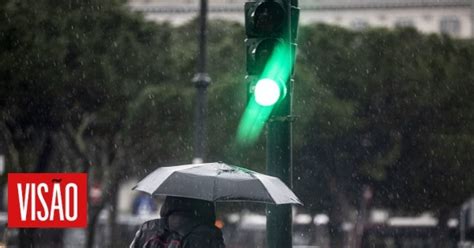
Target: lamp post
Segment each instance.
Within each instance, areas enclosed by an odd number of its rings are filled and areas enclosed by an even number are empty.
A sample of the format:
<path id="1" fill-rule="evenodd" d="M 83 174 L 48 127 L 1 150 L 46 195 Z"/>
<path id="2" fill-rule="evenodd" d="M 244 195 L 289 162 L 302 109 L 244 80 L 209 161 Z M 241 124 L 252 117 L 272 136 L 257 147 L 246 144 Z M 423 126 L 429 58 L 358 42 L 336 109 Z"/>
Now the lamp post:
<path id="1" fill-rule="evenodd" d="M 193 163 L 202 163 L 205 159 L 207 146 L 206 142 L 207 136 L 207 88 L 211 81 L 211 79 L 207 72 L 207 20 L 208 4 L 207 0 L 201 0 L 200 3 L 199 28 L 198 40 L 199 46 L 197 65 L 197 71 L 192 80 L 196 89 L 196 98 L 194 122 L 194 154 Z"/>

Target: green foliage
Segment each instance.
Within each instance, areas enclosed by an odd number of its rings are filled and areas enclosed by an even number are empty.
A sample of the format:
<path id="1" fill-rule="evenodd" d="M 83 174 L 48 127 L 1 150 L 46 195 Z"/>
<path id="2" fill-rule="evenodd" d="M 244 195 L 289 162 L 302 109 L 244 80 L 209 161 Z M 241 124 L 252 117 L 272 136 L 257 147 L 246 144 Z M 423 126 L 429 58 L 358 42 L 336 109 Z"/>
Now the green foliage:
<path id="1" fill-rule="evenodd" d="M 459 154 L 461 150 L 474 148 L 467 141 L 472 135 L 472 109 L 468 109 L 472 102 L 467 96 L 474 93 L 472 85 L 472 62 L 467 58 L 472 56 L 474 45 L 471 41 L 460 41 L 434 35 L 423 35 L 411 29 L 399 29 L 392 31 L 377 29 L 356 33 L 333 27 L 321 25 L 303 28 L 300 40 L 300 59 L 299 80 L 301 89 L 295 93 L 297 104 L 296 110 L 312 117 L 297 124 L 297 144 L 301 145 L 295 159 L 305 167 L 297 169 L 299 175 L 306 176 L 300 186 L 301 192 L 308 192 L 307 199 L 312 203 L 311 187 L 321 188 L 321 192 L 330 192 L 324 185 L 329 178 L 336 178 L 341 192 L 345 192 L 355 204 L 360 197 L 361 184 L 371 185 L 376 193 L 375 204 L 408 210 L 423 210 L 457 206 L 473 192 L 460 185 L 470 184 L 469 173 L 464 176 L 458 172 L 471 170 L 472 157 Z M 310 175 L 323 180 L 313 183 L 304 172 L 313 169 L 319 173 Z M 315 202 L 315 208 L 325 207 Z M 323 193 L 323 197 L 334 198 Z M 303 85 L 310 81 L 312 86 Z"/>
<path id="2" fill-rule="evenodd" d="M 1 120 L 11 137 L 9 137 L 22 157 L 32 156 L 31 149 L 40 151 L 43 136 L 49 136 L 64 131 L 69 124 L 75 129 L 79 128 L 85 117 L 92 114 L 97 117 L 85 133 L 91 140 L 95 137 L 111 140 L 111 137 L 122 131 L 126 117 L 129 102 L 135 98 L 145 86 L 162 83 L 171 79 L 171 73 L 163 69 L 172 63 L 170 53 L 162 53 L 158 48 L 166 50 L 170 47 L 169 35 L 172 28 L 165 24 L 159 26 L 144 21 L 142 17 L 131 13 L 120 3 L 113 1 L 60 2 L 51 1 L 3 1 L 0 7 L 2 11 L 0 33 L 0 42 L 2 49 L 0 53 L 0 82 L 2 89 L 0 99 Z M 19 164 L 35 163 L 33 158 Z M 10 171 L 19 169 L 9 167 Z"/>

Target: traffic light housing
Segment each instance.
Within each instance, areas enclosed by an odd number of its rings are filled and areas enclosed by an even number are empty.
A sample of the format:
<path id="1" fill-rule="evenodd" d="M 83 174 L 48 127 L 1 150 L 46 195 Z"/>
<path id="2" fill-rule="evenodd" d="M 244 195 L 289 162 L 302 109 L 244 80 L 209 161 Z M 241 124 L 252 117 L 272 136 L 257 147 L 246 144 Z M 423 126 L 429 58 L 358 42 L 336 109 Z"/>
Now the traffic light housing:
<path id="1" fill-rule="evenodd" d="M 263 35 L 268 36 L 272 36 L 277 37 L 283 33 L 283 26 L 286 21 L 288 10 L 288 5 L 287 1 L 277 0 L 257 0 L 259 1 L 249 2 L 245 3 L 246 21 L 246 31 L 248 36 L 258 37 Z"/>
<path id="2" fill-rule="evenodd" d="M 257 0 L 259 1 L 245 3 L 245 18 L 247 57 L 247 74 L 250 76 L 259 76 L 263 71 L 267 62 L 270 58 L 275 48 L 282 44 L 286 40 L 285 37 L 288 30 L 288 21 L 289 5 L 288 1 L 278 0 Z"/>
<path id="3" fill-rule="evenodd" d="M 245 16 L 247 65 L 247 76 L 249 83 L 249 96 L 260 92 L 255 90 L 258 84 L 260 89 L 265 86 L 272 87 L 276 85 L 280 86 L 280 92 L 274 92 L 279 95 L 279 101 L 286 96 L 286 84 L 290 76 L 293 72 L 296 33 L 298 23 L 299 11 L 297 7 L 293 6 L 290 0 L 257 0 L 245 3 Z M 271 97 L 272 88 L 269 88 L 269 92 L 260 91 Z M 263 98 L 257 95 L 258 100 Z M 269 80 L 274 80 L 272 85 Z M 263 82 L 258 82 L 263 79 Z"/>
<path id="4" fill-rule="evenodd" d="M 239 125 L 238 134 L 238 139 L 243 143 L 251 143 L 256 140 L 268 120 L 282 113 L 281 103 L 290 102 L 291 96 L 290 84 L 295 58 L 295 53 L 296 47 L 295 43 L 299 16 L 299 9 L 297 6 L 297 0 L 257 0 L 245 3 L 246 57 L 246 66 L 247 74 L 246 81 L 248 88 L 248 104 Z"/>

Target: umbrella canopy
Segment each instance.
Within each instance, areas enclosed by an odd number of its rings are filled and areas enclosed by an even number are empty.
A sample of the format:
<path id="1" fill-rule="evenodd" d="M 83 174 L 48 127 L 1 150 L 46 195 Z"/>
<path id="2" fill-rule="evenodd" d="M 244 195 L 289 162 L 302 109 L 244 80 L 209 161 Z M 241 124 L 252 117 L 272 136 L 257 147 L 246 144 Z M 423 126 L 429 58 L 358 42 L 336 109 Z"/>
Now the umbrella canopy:
<path id="1" fill-rule="evenodd" d="M 146 192 L 152 195 L 165 195 L 200 199 L 210 201 L 247 201 L 278 204 L 303 204 L 296 196 L 280 179 L 243 168 L 229 165 L 219 162 L 214 163 L 194 164 L 158 168 L 143 179 L 132 189 L 136 190 Z"/>

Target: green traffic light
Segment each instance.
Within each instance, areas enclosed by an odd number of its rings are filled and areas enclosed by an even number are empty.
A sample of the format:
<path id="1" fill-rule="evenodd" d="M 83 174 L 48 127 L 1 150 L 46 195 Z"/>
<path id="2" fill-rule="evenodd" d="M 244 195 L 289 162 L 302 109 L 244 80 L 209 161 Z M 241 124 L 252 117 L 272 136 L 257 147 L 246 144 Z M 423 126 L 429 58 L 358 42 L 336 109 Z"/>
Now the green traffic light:
<path id="1" fill-rule="evenodd" d="M 280 99 L 281 93 L 280 87 L 278 83 L 274 80 L 267 78 L 265 78 L 258 81 L 255 87 L 254 93 L 255 95 L 255 101 L 259 104 L 263 106 L 269 106 L 273 105 Z"/>
<path id="2" fill-rule="evenodd" d="M 237 142 L 242 145 L 248 145 L 252 144 L 258 139 L 276 104 L 286 96 L 287 91 L 287 87 L 286 83 L 290 77 L 293 66 L 293 58 L 290 45 L 287 43 L 281 42 L 277 42 L 267 62 L 259 79 L 256 84 L 252 95 L 248 103 L 239 125 L 237 133 Z"/>
<path id="3" fill-rule="evenodd" d="M 274 42 L 270 51 L 272 51 L 271 55 L 268 60 L 259 79 L 256 84 L 254 89 L 255 101 L 262 106 L 270 106 L 275 104 L 286 96 L 287 88 L 286 81 L 289 79 L 293 66 L 290 46 L 282 42 Z"/>

